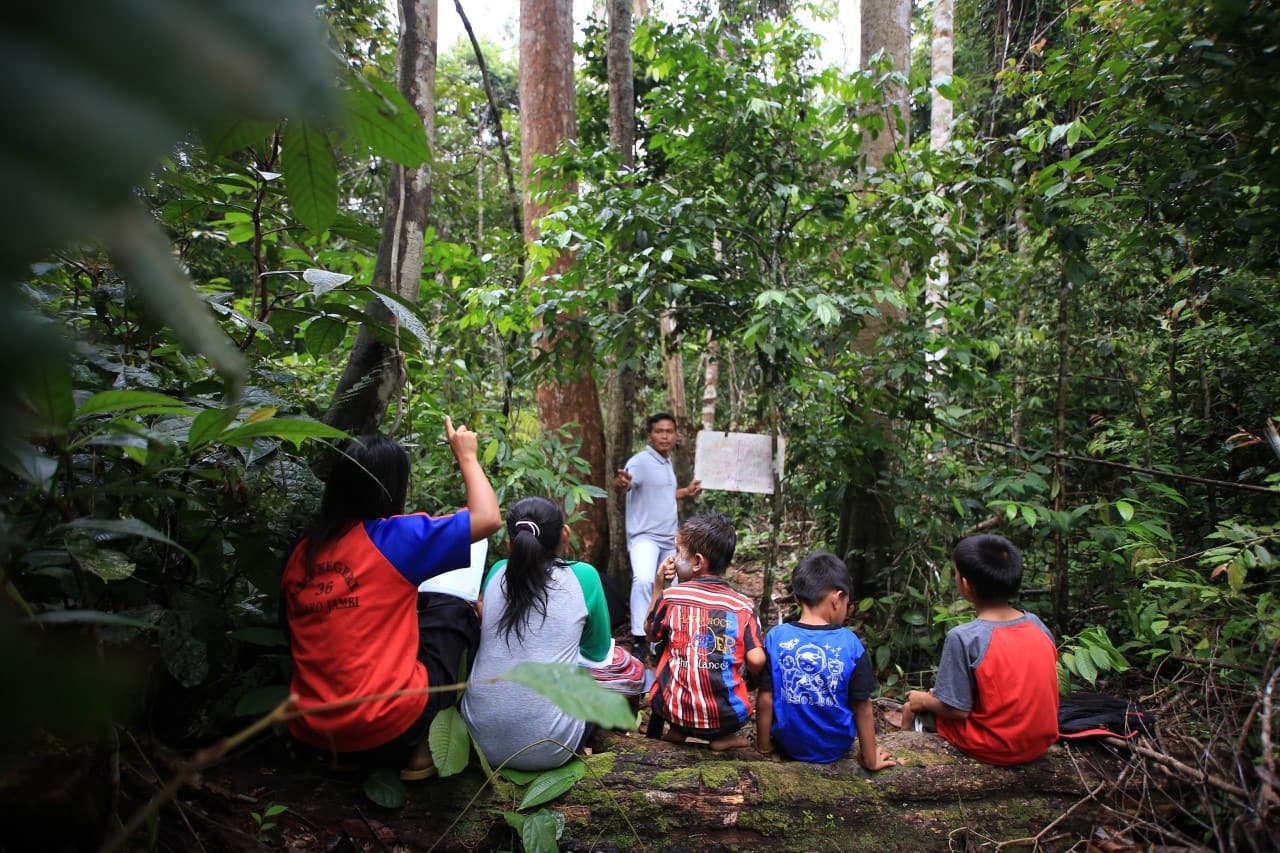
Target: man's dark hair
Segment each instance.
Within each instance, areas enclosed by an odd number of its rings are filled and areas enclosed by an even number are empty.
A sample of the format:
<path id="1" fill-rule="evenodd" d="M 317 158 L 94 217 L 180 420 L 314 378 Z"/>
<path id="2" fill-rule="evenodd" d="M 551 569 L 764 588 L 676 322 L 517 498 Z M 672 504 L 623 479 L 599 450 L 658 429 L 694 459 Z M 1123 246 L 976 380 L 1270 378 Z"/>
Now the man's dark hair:
<path id="1" fill-rule="evenodd" d="M 662 420 L 671 421 L 674 426 L 676 422 L 674 416 L 666 412 L 658 412 L 648 416 L 645 421 L 645 431 L 646 435 L 651 433 L 655 425 Z"/>
<path id="2" fill-rule="evenodd" d="M 709 512 L 688 518 L 679 529 L 679 535 L 690 555 L 700 553 L 708 560 L 708 571 L 715 575 L 723 575 L 732 561 L 736 548 L 736 531 L 728 518 L 720 512 Z"/>
<path id="3" fill-rule="evenodd" d="M 988 602 L 1007 601 L 1020 590 L 1023 571 L 1023 560 L 1020 551 L 1012 542 L 1001 536 L 986 534 L 964 538 L 954 549 L 954 560 L 958 572 L 971 586 L 976 597 Z"/>
<path id="4" fill-rule="evenodd" d="M 851 576 L 844 562 L 835 555 L 824 551 L 817 551 L 803 558 L 793 571 L 791 583 L 792 591 L 798 601 L 810 607 L 816 605 L 834 589 L 842 592 L 847 596 L 851 595 L 852 583 Z"/>

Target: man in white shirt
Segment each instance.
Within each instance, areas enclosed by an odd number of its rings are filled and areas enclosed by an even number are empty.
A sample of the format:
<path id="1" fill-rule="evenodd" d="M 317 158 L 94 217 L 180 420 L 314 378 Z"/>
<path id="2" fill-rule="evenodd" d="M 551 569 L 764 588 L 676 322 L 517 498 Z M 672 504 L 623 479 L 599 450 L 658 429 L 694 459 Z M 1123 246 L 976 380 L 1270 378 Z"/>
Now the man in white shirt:
<path id="1" fill-rule="evenodd" d="M 626 525 L 629 554 L 633 577 L 630 599 L 631 629 L 635 654 L 642 659 L 648 658 L 649 648 L 645 637 L 644 620 L 649 608 L 657 568 L 665 558 L 675 553 L 675 536 L 678 525 L 677 500 L 697 496 L 702 490 L 699 480 L 694 479 L 684 489 L 678 486 L 670 455 L 677 439 L 675 419 L 670 413 L 660 412 L 646 418 L 647 447 L 629 459 L 625 467 L 617 471 L 616 484 L 626 495 Z"/>

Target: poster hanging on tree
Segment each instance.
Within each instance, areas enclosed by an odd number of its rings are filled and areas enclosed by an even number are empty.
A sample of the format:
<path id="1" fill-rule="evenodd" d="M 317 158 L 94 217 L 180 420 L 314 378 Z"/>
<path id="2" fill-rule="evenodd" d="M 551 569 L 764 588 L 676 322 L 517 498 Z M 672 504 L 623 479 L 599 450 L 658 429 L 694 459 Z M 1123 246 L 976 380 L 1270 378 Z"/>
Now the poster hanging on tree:
<path id="1" fill-rule="evenodd" d="M 695 478 L 701 481 L 702 488 L 720 490 L 772 494 L 774 490 L 774 468 L 780 481 L 784 471 L 785 439 L 779 437 L 777 443 L 778 455 L 774 465 L 770 465 L 772 437 L 768 435 L 702 430 L 697 433 L 695 456 Z"/>

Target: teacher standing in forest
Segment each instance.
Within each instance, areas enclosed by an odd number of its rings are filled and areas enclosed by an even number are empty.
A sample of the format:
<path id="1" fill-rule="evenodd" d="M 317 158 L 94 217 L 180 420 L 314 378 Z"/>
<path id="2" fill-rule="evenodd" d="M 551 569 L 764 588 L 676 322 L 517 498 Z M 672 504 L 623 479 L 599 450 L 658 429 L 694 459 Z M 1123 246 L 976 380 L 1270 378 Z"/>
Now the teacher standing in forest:
<path id="1" fill-rule="evenodd" d="M 617 471 L 616 486 L 627 495 L 625 514 L 628 550 L 633 577 L 630 598 L 631 628 L 634 654 L 642 660 L 648 659 L 649 649 L 645 634 L 644 621 L 652 597 L 656 570 L 663 560 L 675 552 L 675 536 L 678 524 L 677 500 L 697 496 L 703 491 L 699 480 L 694 479 L 684 488 L 679 488 L 670 457 L 677 440 L 676 420 L 670 413 L 660 412 L 649 416 L 645 421 L 648 446 L 628 460 L 625 467 Z"/>

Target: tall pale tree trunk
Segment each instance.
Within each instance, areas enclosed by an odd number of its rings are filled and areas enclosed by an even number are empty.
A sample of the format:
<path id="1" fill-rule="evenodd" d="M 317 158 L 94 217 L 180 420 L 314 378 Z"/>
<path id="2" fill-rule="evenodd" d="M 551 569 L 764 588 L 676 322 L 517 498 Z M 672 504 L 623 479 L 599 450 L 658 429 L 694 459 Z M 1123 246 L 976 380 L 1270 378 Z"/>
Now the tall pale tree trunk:
<path id="1" fill-rule="evenodd" d="M 892 61 L 892 71 L 902 79 L 887 82 L 882 107 L 885 120 L 884 128 L 875 139 L 868 138 L 863 141 L 869 167 L 883 167 L 888 155 L 898 147 L 906 144 L 910 125 L 908 93 L 906 82 L 910 67 L 910 0 L 861 0 L 860 62 L 864 68 L 870 67 L 877 54 L 884 52 Z"/>
<path id="2" fill-rule="evenodd" d="M 631 171 L 635 163 L 636 124 L 633 62 L 631 48 L 633 25 L 631 0 L 608 0 L 607 70 L 608 74 L 610 147 L 618 156 L 622 167 Z M 624 351 L 610 356 L 607 416 L 607 473 L 624 467 L 630 453 L 636 415 L 637 377 L 630 366 L 632 351 Z M 605 476 L 609 494 L 608 500 L 609 574 L 624 585 L 630 577 L 625 540 L 625 498 L 615 485 L 614 476 Z M 627 313 L 633 304 L 629 294 L 625 294 L 609 304 L 609 310 L 616 315 Z M 622 336 L 629 341 L 632 336 Z"/>
<path id="3" fill-rule="evenodd" d="M 430 205 L 432 172 L 429 162 L 416 167 L 398 166 L 393 170 L 383 220 L 381 240 L 373 274 L 373 285 L 392 291 L 410 301 L 417 302 L 422 272 L 425 229 Z M 398 395 L 403 381 L 402 357 L 397 348 L 378 341 L 368 327 L 362 325 L 324 421 L 354 434 L 378 431 L 391 401 Z M 401 29 L 396 66 L 396 85 L 419 115 L 429 141 L 434 139 L 437 0 L 398 0 Z M 394 319 L 386 307 L 376 301 L 365 307 L 369 316 L 387 323 Z"/>
<path id="4" fill-rule="evenodd" d="M 883 169 L 893 151 L 909 143 L 910 114 L 906 81 L 909 75 L 910 51 L 910 0 L 861 0 L 859 60 L 863 68 L 877 67 L 881 54 L 889 58 L 892 73 L 884 82 L 882 103 L 883 127 L 877 135 L 864 137 L 863 148 L 868 169 Z M 864 595 L 870 581 L 892 558 L 891 550 L 894 536 L 893 508 L 877 485 L 887 471 L 888 455 L 882 450 L 875 450 L 868 454 L 865 465 L 846 485 L 837 542 L 853 576 L 856 596 Z M 857 347 L 863 353 L 873 352 L 886 322 L 896 311 L 891 306 L 883 305 L 880 312 L 886 320 L 866 323 L 858 338 Z M 891 433 L 891 424 L 875 412 L 865 409 L 859 413 L 868 429 Z M 906 281 L 906 271 L 896 268 L 889 271 L 896 281 Z"/>
<path id="5" fill-rule="evenodd" d="M 932 67 L 930 149 L 935 152 L 943 152 L 950 146 L 953 115 L 953 102 L 939 91 L 939 86 L 949 84 L 952 78 L 953 64 L 953 0 L 934 0 L 932 31 Z M 932 257 L 926 281 L 925 301 L 930 333 L 941 335 L 946 333 L 946 320 L 941 311 L 946 306 L 949 283 L 949 255 L 944 251 Z M 942 355 L 932 354 L 929 375 L 934 376 L 943 369 Z"/>
<path id="6" fill-rule="evenodd" d="M 527 242 L 538 238 L 537 219 L 545 213 L 545 207 L 531 198 L 530 189 L 551 177 L 567 190 L 574 187 L 568 176 L 548 176 L 535 170 L 535 161 L 541 156 L 553 154 L 563 142 L 576 139 L 573 67 L 573 0 L 522 0 L 520 10 L 520 83 L 522 170 L 525 190 L 524 233 Z M 550 432 L 577 422 L 581 441 L 580 455 L 590 463 L 589 481 L 598 484 L 607 482 L 603 427 L 596 385 L 593 379 L 590 340 L 574 316 L 560 315 L 551 319 L 553 338 L 543 338 L 541 360 L 549 368 L 551 359 L 567 358 L 568 372 L 541 382 L 537 391 L 538 412 L 543 429 Z M 603 565 L 608 546 L 606 507 L 599 501 L 586 508 L 586 519 L 575 528 L 581 544 L 580 557 L 596 565 Z M 574 260 L 566 252 L 546 273 L 557 277 L 569 268 Z"/>

